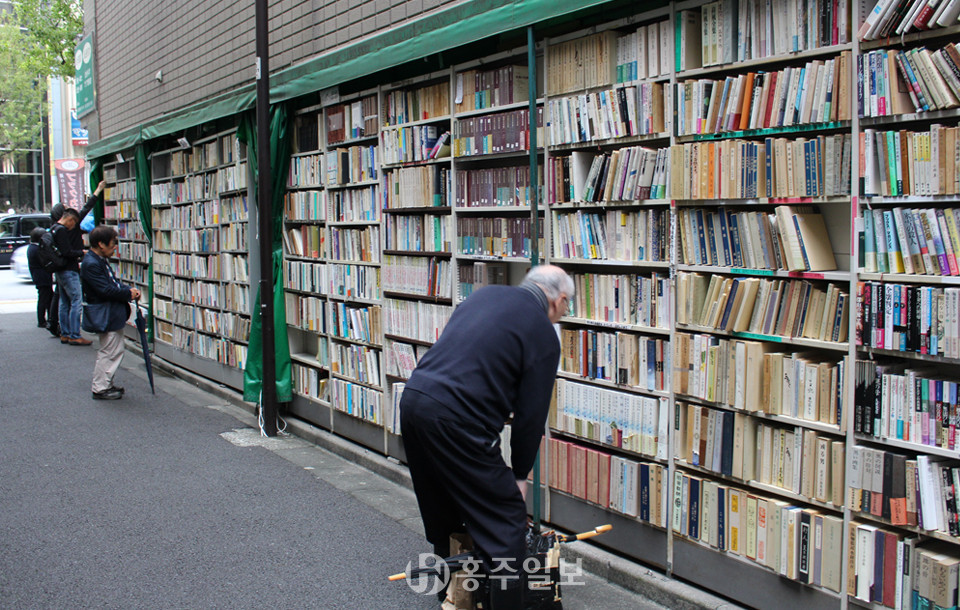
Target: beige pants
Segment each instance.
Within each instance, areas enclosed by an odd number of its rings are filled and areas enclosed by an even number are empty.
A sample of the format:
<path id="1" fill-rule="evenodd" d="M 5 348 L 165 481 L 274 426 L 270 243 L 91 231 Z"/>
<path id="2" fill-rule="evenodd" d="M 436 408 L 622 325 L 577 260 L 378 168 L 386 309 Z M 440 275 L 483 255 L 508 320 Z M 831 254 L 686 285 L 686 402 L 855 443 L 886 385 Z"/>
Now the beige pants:
<path id="1" fill-rule="evenodd" d="M 100 343 L 93 374 L 92 391 L 96 393 L 104 391 L 112 387 L 114 375 L 119 367 L 124 353 L 124 334 L 122 330 L 112 331 L 98 334 Z"/>

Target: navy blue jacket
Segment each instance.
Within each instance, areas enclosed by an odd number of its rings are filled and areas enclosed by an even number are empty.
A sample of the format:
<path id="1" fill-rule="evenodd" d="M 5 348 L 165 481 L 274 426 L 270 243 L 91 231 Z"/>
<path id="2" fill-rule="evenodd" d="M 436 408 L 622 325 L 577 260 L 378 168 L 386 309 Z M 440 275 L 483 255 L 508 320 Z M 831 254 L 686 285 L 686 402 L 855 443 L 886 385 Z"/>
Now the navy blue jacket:
<path id="1" fill-rule="evenodd" d="M 428 350 L 407 383 L 405 388 L 416 390 L 443 404 L 447 411 L 443 416 L 452 420 L 480 426 L 493 437 L 501 431 L 510 413 L 514 414 L 511 435 L 512 468 L 517 478 L 525 478 L 531 470 L 541 441 L 560 356 L 560 347 L 557 335 L 543 306 L 533 294 L 521 287 L 489 286 L 477 291 L 456 308 L 437 343 Z"/>
<path id="2" fill-rule="evenodd" d="M 132 297 L 130 287 L 119 282 L 114 275 L 108 261 L 92 251 L 88 251 L 84 257 L 80 273 L 85 304 L 84 313 L 84 330 L 91 332 L 108 332 L 122 329 L 130 314 L 129 302 Z"/>

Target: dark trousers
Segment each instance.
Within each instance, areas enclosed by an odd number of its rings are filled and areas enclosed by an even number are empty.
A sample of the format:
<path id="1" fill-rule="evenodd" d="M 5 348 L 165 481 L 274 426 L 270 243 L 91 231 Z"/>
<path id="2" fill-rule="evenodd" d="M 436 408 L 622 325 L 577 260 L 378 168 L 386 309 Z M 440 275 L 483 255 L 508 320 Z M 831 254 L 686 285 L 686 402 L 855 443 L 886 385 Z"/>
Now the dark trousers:
<path id="1" fill-rule="evenodd" d="M 446 409 L 432 398 L 414 390 L 404 390 L 401 402 L 401 427 L 405 451 L 427 538 L 434 545 L 435 553 L 443 558 L 449 555 L 449 537 L 451 533 L 466 531 L 471 536 L 493 579 L 502 578 L 503 582 L 491 580 L 491 589 L 499 589 L 504 582 L 519 587 L 523 559 L 525 555 L 526 507 L 512 471 L 503 461 L 498 438 L 479 427 L 453 420 Z"/>
<path id="2" fill-rule="evenodd" d="M 46 327 L 50 323 L 57 324 L 57 314 L 58 308 L 54 310 L 54 290 L 52 285 L 43 286 L 39 285 L 36 288 L 38 293 L 37 316 L 38 326 Z"/>

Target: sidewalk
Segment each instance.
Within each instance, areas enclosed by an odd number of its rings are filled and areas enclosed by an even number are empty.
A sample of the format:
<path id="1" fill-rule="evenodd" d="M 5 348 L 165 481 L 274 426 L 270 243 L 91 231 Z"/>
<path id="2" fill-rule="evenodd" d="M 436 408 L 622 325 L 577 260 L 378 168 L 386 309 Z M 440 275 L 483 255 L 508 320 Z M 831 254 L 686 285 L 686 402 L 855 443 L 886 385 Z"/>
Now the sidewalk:
<path id="1" fill-rule="evenodd" d="M 198 379 L 201 386 L 157 371 L 157 395 L 151 396 L 139 355 L 128 352 L 116 381 L 127 388 L 124 400 L 103 403 L 89 398 L 95 349 L 61 345 L 36 326 L 30 313 L 0 314 L 0 607 L 33 608 L 61 607 L 254 608 L 436 608 L 436 601 L 386 579 L 428 548 L 404 467 L 301 422 L 289 422 L 293 434 L 271 439 L 261 438 L 252 414 L 234 393 Z M 605 577 L 584 573 L 585 586 L 564 588 L 564 608 L 735 607 L 582 543 L 567 546 L 566 559 L 582 558 L 584 567 Z M 632 592 L 609 582 L 629 583 Z"/>

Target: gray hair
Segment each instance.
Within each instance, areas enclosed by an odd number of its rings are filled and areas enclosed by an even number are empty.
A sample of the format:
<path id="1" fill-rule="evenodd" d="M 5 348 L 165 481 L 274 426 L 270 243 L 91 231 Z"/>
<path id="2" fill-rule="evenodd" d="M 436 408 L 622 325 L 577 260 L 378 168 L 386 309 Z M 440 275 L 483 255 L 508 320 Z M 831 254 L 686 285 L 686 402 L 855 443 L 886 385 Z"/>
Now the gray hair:
<path id="1" fill-rule="evenodd" d="M 552 265 L 539 265 L 531 268 L 524 279 L 521 285 L 535 284 L 543 290 L 548 300 L 552 301 L 558 298 L 562 295 L 566 295 L 570 299 L 574 297 L 575 286 L 573 280 L 562 268 Z"/>

